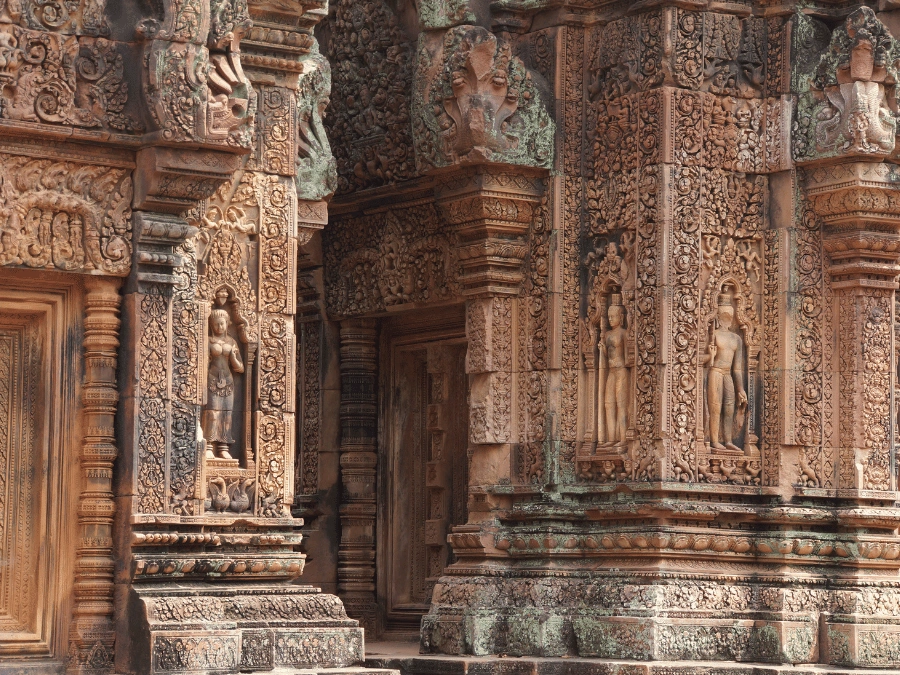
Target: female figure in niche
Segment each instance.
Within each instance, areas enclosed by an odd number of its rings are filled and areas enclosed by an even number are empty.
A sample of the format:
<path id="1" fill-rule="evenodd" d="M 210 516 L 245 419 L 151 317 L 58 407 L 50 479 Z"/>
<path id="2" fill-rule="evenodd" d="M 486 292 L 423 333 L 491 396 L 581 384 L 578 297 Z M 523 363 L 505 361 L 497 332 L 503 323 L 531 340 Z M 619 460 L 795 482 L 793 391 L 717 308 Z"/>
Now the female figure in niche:
<path id="1" fill-rule="evenodd" d="M 207 456 L 225 459 L 232 459 L 228 446 L 235 441 L 231 435 L 234 404 L 234 373 L 244 373 L 244 365 L 241 358 L 239 344 L 227 333 L 231 321 L 228 311 L 220 306 L 212 310 L 209 320 L 210 324 L 207 404 L 203 412 L 202 426 L 205 438 L 208 444 Z M 224 302 L 217 292 L 217 301 L 221 306 Z"/>

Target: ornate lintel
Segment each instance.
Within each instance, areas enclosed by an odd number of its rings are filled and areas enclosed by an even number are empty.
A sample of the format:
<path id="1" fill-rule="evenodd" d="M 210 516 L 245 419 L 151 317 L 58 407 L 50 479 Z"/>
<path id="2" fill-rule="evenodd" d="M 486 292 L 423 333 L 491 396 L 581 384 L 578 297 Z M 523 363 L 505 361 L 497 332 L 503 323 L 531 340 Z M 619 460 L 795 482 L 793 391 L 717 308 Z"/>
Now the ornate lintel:
<path id="1" fill-rule="evenodd" d="M 301 247 L 308 244 L 315 232 L 322 229 L 327 225 L 328 219 L 328 203 L 325 201 L 310 201 L 300 199 L 297 203 L 297 233 L 298 245 Z"/>
<path id="2" fill-rule="evenodd" d="M 458 251 L 462 271 L 460 281 L 465 295 L 517 295 L 523 276 L 522 264 L 527 251 L 526 238 L 535 210 L 543 193 L 546 170 L 518 166 L 494 165 L 480 165 L 471 167 L 458 168 L 446 174 L 435 189 L 438 207 L 444 219 L 458 233 Z"/>

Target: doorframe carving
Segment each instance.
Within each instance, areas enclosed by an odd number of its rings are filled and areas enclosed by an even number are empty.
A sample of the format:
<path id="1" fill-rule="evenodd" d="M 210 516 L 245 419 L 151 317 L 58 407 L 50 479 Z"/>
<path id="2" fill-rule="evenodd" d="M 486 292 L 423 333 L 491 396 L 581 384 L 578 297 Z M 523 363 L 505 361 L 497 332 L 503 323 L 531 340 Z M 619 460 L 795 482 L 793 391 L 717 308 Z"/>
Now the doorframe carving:
<path id="1" fill-rule="evenodd" d="M 423 349 L 436 343 L 452 343 L 466 345 L 465 320 L 465 305 L 461 302 L 455 305 L 403 312 L 381 321 L 378 344 L 378 421 L 376 479 L 376 504 L 375 551 L 377 615 L 376 635 L 379 640 L 386 635 L 393 639 L 405 637 L 419 638 L 418 617 L 409 632 L 401 628 L 391 629 L 389 624 L 399 622 L 401 617 L 391 617 L 390 602 L 392 551 L 390 544 L 392 515 L 395 506 L 392 491 L 391 473 L 392 431 L 388 423 L 391 412 L 392 370 L 394 351 L 397 346 L 421 345 Z M 416 613 L 410 611 L 410 619 Z"/>
<path id="2" fill-rule="evenodd" d="M 81 433 L 87 426 L 81 417 L 82 381 L 84 366 L 79 348 L 83 331 L 83 293 L 79 277 L 17 269 L 0 271 L 0 308 L 19 314 L 33 314 L 44 323 L 41 330 L 45 345 L 41 357 L 45 360 L 40 377 L 47 407 L 39 423 L 45 428 L 36 436 L 46 476 L 41 497 L 40 539 L 56 543 L 45 548 L 47 558 L 40 570 L 38 595 L 44 601 L 37 623 L 39 637 L 30 643 L 22 642 L 7 650 L 0 647 L 0 660 L 10 659 L 9 666 L 63 668 L 68 660 L 68 629 L 75 617 L 76 605 L 72 600 L 76 575 L 76 551 L 80 547 L 76 532 L 82 487 L 80 475 Z M 113 543 L 109 539 L 108 548 L 111 557 Z"/>

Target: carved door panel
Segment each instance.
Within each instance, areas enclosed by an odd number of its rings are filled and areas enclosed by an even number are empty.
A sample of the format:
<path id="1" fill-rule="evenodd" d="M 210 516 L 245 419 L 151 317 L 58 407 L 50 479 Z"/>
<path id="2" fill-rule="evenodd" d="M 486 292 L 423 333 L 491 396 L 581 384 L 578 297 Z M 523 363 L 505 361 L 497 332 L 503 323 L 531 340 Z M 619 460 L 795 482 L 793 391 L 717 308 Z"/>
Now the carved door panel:
<path id="1" fill-rule="evenodd" d="M 76 516 L 72 496 L 77 494 L 77 463 L 65 462 L 61 451 L 64 443 L 77 436 L 70 424 L 76 407 L 73 360 L 62 352 L 68 336 L 69 351 L 80 348 L 71 337 L 78 335 L 76 320 L 63 314 L 68 294 L 19 292 L 0 277 L 0 674 L 10 665 L 15 672 L 17 657 L 23 657 L 41 672 L 54 672 L 65 651 L 66 598 L 71 597 L 73 544 L 70 533 Z"/>
<path id="2" fill-rule="evenodd" d="M 382 436 L 385 441 L 380 465 L 381 501 L 379 512 L 380 549 L 376 558 L 379 582 L 380 632 L 394 635 L 417 634 L 421 616 L 428 610 L 434 585 L 453 555 L 446 541 L 451 526 L 464 523 L 466 519 L 468 408 L 468 380 L 465 371 L 465 341 L 459 337 L 447 335 L 442 339 L 400 336 L 389 338 L 388 372 L 383 374 L 384 396 Z"/>

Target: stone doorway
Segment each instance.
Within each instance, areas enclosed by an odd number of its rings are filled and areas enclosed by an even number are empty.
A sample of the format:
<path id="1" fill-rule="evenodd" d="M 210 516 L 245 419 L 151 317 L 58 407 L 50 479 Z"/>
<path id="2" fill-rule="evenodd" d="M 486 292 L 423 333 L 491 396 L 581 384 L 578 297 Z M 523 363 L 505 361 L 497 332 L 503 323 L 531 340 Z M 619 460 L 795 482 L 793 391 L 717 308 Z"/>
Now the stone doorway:
<path id="1" fill-rule="evenodd" d="M 421 616 L 428 611 L 434 585 L 446 565 L 454 561 L 446 538 L 452 526 L 466 523 L 468 420 L 468 381 L 465 369 L 466 344 L 462 311 L 424 323 L 421 315 L 414 320 L 392 320 L 385 323 L 382 335 L 380 447 L 384 449 L 379 458 L 378 547 L 376 558 L 378 597 L 377 635 L 392 639 L 417 638 Z"/>
<path id="2" fill-rule="evenodd" d="M 71 443 L 78 438 L 76 361 L 80 348 L 77 288 L 64 282 L 57 284 L 20 272 L 16 276 L 0 275 L 0 673 L 54 673 L 63 671 L 74 578 L 75 530 L 79 481 L 77 450 Z"/>

